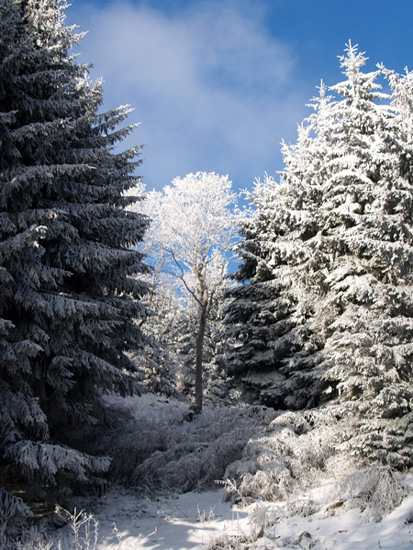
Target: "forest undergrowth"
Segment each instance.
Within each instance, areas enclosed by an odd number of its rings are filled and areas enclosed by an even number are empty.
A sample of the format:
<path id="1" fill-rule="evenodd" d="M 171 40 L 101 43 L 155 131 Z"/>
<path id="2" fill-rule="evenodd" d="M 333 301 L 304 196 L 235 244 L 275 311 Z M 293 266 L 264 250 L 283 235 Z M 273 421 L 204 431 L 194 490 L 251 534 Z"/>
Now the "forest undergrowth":
<path id="1" fill-rule="evenodd" d="M 343 442 L 347 431 L 331 409 L 300 412 L 278 412 L 262 406 L 222 407 L 206 406 L 202 414 L 193 418 L 189 402 L 147 394 L 142 396 L 124 398 L 112 396 L 105 398 L 106 415 L 96 430 L 92 451 L 112 457 L 110 484 L 113 489 L 131 491 L 142 498 L 155 499 L 161 495 L 174 495 L 191 491 L 203 491 L 222 485 L 226 488 L 226 500 L 242 509 L 258 503 L 251 516 L 251 523 L 256 526 L 246 541 L 244 535 L 220 538 L 210 549 L 256 548 L 260 539 L 269 535 L 276 524 L 292 516 L 306 517 L 325 511 L 331 515 L 356 508 L 362 512 L 368 521 L 379 521 L 401 503 L 411 490 L 407 477 L 382 464 L 366 466 L 358 459 L 350 457 Z M 51 529 L 56 522 L 56 514 L 45 523 L 47 537 L 38 526 L 22 533 L 20 526 L 3 513 L 0 522 L 1 547 L 12 550 L 50 550 L 63 548 Z M 99 548 L 98 526 L 90 512 L 76 512 L 76 499 L 72 498 L 65 511 L 60 510 L 58 524 L 68 523 L 71 530 L 69 547 L 81 550 Z"/>

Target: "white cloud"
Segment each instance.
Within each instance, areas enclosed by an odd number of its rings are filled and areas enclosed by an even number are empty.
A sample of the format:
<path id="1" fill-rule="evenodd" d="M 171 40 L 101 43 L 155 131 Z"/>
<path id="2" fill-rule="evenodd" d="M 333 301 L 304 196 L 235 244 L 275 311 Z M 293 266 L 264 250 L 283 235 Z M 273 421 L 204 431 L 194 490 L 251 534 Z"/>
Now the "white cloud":
<path id="1" fill-rule="evenodd" d="M 277 40 L 266 31 L 262 16 L 249 1 L 240 4 L 206 2 L 171 16 L 144 6 L 121 2 L 107 4 L 105 8 L 89 9 L 86 26 L 90 32 L 80 45 L 81 59 L 95 63 L 94 76 L 103 76 L 105 83 L 105 104 L 109 107 L 130 102 L 135 108 L 134 119 L 143 122 L 130 142 L 145 143 L 144 162 L 140 171 L 149 187 L 161 187 L 177 176 L 182 176 L 191 171 L 204 170 L 228 173 L 235 183 L 242 187 L 248 186 L 257 175 L 280 168 L 279 144 L 282 137 L 294 139 L 296 123 L 302 119 L 306 99 L 294 91 L 294 57 L 289 47 Z"/>

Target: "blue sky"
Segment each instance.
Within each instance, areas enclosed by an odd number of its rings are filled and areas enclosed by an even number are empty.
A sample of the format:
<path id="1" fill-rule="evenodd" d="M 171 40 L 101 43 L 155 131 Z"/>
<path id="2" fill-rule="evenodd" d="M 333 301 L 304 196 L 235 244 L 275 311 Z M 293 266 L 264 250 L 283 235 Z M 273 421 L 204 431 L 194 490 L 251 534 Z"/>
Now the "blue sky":
<path id="1" fill-rule="evenodd" d="M 160 189 L 175 177 L 200 170 L 228 174 L 236 188 L 247 188 L 267 171 L 271 175 L 283 168 L 280 141 L 295 142 L 297 126 L 309 112 L 305 105 L 315 95 L 321 79 L 329 86 L 341 80 L 338 56 L 342 54 L 349 39 L 370 57 L 367 69 L 374 69 L 376 63 L 382 62 L 389 68 L 401 72 L 407 67 L 413 70 L 413 0 L 213 0 L 72 0 L 67 12 L 67 23 L 77 23 L 79 30 L 89 32 L 77 48 L 80 62 L 93 62 L 92 79 L 103 77 L 105 109 L 129 103 L 135 108 L 128 121 L 141 124 L 123 144 L 123 148 L 143 143 L 143 163 L 138 171 L 148 189 Z"/>

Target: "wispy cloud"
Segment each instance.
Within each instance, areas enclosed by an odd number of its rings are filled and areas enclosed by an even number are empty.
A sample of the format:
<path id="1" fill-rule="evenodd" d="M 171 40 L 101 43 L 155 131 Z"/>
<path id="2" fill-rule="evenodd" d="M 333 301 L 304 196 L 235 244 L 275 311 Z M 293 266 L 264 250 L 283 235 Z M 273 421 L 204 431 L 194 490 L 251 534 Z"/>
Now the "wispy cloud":
<path id="1" fill-rule="evenodd" d="M 245 187 L 266 171 L 272 172 L 280 167 L 279 144 L 282 138 L 294 139 L 296 123 L 302 119 L 306 98 L 296 92 L 295 58 L 289 46 L 275 39 L 265 28 L 264 15 L 248 0 L 244 2 L 203 2 L 170 15 L 139 3 L 113 2 L 99 8 L 75 6 L 71 19 L 81 18 L 81 27 L 90 32 L 80 45 L 81 60 L 95 63 L 94 76 L 103 76 L 105 83 L 105 103 L 108 107 L 129 102 L 135 109 L 133 118 L 143 123 L 131 138 L 133 143 L 145 143 L 144 162 L 141 171 L 148 186 L 160 188 L 176 176 L 182 176 L 191 171 L 205 170 L 228 174 L 237 186 Z"/>

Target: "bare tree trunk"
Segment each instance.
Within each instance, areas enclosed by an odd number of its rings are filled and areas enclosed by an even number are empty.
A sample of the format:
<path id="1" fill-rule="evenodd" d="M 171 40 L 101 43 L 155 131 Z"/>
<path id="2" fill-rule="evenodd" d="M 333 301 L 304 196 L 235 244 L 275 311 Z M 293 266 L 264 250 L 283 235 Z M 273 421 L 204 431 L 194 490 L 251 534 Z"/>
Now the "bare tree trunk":
<path id="1" fill-rule="evenodd" d="M 204 302 L 200 307 L 200 316 L 197 336 L 196 339 L 196 362 L 195 369 L 196 367 L 195 376 L 195 413 L 199 415 L 202 411 L 203 397 L 203 351 L 207 317 L 208 303 Z"/>

